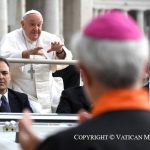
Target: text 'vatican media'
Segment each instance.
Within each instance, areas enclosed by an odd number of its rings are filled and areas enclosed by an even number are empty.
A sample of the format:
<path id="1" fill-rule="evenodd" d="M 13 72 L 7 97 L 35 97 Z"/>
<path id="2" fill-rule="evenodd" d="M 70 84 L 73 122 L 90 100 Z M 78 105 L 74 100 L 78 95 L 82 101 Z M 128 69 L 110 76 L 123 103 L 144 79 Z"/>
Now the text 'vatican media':
<path id="1" fill-rule="evenodd" d="M 88 140 L 92 140 L 90 141 L 99 140 L 115 140 L 124 141 L 122 140 L 127 141 L 135 141 L 146 140 L 150 140 L 150 134 L 136 135 L 134 135 L 130 134 L 132 135 L 127 134 L 123 135 L 124 134 L 114 134 L 106 135 L 108 134 L 104 135 L 85 135 L 75 134 L 73 138 L 74 138 L 74 140 L 78 141 L 83 140 L 81 141 Z"/>

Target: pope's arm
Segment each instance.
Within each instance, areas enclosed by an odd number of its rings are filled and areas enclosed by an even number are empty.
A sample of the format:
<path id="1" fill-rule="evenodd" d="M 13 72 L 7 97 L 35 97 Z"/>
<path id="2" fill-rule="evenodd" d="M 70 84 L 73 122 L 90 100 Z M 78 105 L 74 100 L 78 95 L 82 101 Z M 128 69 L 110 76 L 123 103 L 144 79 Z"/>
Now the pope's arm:
<path id="1" fill-rule="evenodd" d="M 42 49 L 41 47 L 45 46 L 49 47 L 51 46 L 50 44 L 56 41 L 56 42 L 60 42 L 60 44 L 64 45 L 64 44 L 60 39 L 60 38 L 54 35 L 47 32 L 42 32 L 41 36 L 40 37 L 40 41 L 42 41 L 42 43 L 40 43 L 40 46 L 33 49 L 31 49 L 27 50 L 27 49 L 24 42 L 22 34 L 21 29 L 19 29 L 9 33 L 5 36 L 3 38 L 1 41 L 0 46 L 0 55 L 6 58 L 29 58 L 30 55 L 42 55 Z M 52 55 L 51 55 L 49 59 L 58 59 L 71 60 L 72 58 L 72 54 L 70 50 L 69 50 L 64 46 L 62 46 L 62 47 L 64 51 L 65 57 L 60 57 L 64 55 L 60 54 L 59 54 L 55 52 L 50 52 L 54 54 Z M 53 71 L 62 69 L 66 67 L 66 65 L 53 65 L 52 69 L 51 67 L 50 67 Z M 24 66 L 24 64 L 18 63 L 14 63 L 10 65 L 14 67 L 19 67 Z"/>
<path id="2" fill-rule="evenodd" d="M 17 36 L 16 39 L 14 35 L 14 38 L 10 37 L 10 35 L 8 34 L 6 35 L 5 35 L 2 39 L 0 43 L 0 56 L 7 58 L 22 58 L 22 51 L 19 50 L 20 45 L 16 42 L 16 40 Z M 9 64 L 12 66 L 10 67 L 19 67 L 24 66 L 24 64 L 18 63 Z"/>
<path id="3" fill-rule="evenodd" d="M 64 43 L 59 37 L 55 35 L 50 34 L 47 36 L 51 35 L 49 36 L 53 36 L 53 39 L 51 43 L 50 41 L 51 45 L 50 43 L 50 49 L 52 48 L 52 45 L 51 44 L 56 42 L 60 44 L 61 45 L 63 45 L 61 49 L 59 50 L 55 50 L 57 51 L 54 50 L 55 51 L 52 50 L 48 50 L 48 51 L 53 51 L 53 55 L 54 56 L 50 59 L 57 59 L 55 60 L 59 59 L 63 60 L 61 59 L 66 60 L 72 60 L 72 55 L 71 51 L 67 49 Z M 66 68 L 69 64 L 67 65 L 51 65 L 51 69 L 54 71 L 59 70 Z M 61 53 L 62 52 L 64 53 Z"/>

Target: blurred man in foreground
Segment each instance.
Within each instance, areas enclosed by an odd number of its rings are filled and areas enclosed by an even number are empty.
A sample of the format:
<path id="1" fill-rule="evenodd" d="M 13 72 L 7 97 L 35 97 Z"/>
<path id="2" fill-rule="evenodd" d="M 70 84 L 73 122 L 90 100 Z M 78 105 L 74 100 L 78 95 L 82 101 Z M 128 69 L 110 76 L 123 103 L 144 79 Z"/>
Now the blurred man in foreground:
<path id="1" fill-rule="evenodd" d="M 92 118 L 85 121 L 75 128 L 55 135 L 47 138 L 45 141 L 41 141 L 33 132 L 31 128 L 31 121 L 27 112 L 24 117 L 20 122 L 20 137 L 19 135 L 20 142 L 24 150 L 70 150 L 68 149 L 77 150 L 121 150 L 126 149 L 131 150 L 132 149 L 141 150 L 139 149 L 149 150 L 150 146 L 149 138 L 150 116 L 150 106 L 147 100 L 147 92 L 142 87 L 142 78 L 145 66 L 148 60 L 148 44 L 143 34 L 135 22 L 130 17 L 119 11 L 114 10 L 95 18 L 85 27 L 81 33 L 76 36 L 73 42 L 73 48 L 79 60 L 79 66 L 82 73 L 85 90 L 93 106 L 91 113 L 93 115 Z"/>

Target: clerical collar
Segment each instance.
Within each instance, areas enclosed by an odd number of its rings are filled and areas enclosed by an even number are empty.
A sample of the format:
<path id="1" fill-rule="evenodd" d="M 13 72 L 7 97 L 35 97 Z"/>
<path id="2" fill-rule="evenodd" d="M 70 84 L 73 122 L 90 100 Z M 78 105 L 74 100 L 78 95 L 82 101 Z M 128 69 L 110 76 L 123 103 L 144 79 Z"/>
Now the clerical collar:
<path id="1" fill-rule="evenodd" d="M 123 110 L 148 110 L 150 111 L 149 99 L 148 95 L 147 90 L 140 88 L 142 89 L 125 89 L 113 90 L 108 92 L 95 101 L 95 103 L 93 107 L 92 112 L 93 115 L 97 115 L 108 112 L 112 111 Z"/>
<path id="2" fill-rule="evenodd" d="M 38 40 L 34 41 L 30 40 L 27 36 L 24 30 L 22 28 L 23 34 L 23 35 L 26 41 L 33 45 L 36 45 L 37 41 Z"/>

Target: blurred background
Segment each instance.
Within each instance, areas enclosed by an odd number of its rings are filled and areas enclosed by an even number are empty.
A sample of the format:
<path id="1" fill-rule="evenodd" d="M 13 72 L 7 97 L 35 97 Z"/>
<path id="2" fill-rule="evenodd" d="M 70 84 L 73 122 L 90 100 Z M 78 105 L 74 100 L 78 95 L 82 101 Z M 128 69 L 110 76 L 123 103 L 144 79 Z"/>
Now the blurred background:
<path id="1" fill-rule="evenodd" d="M 125 11 L 125 13 L 128 13 L 136 20 L 148 37 L 150 37 L 150 0 L 0 0 L 0 35 L 0 39 L 7 33 L 11 31 L 20 27 L 20 21 L 22 17 L 22 16 L 27 10 L 34 9 L 39 11 L 42 13 L 44 20 L 43 29 L 48 32 L 53 33 L 59 36 L 65 40 L 65 44 L 69 49 L 70 47 L 70 40 L 72 36 L 75 32 L 79 31 L 82 26 L 86 23 L 87 23 L 90 18 L 104 11 L 105 10 L 115 8 L 121 9 Z"/>

